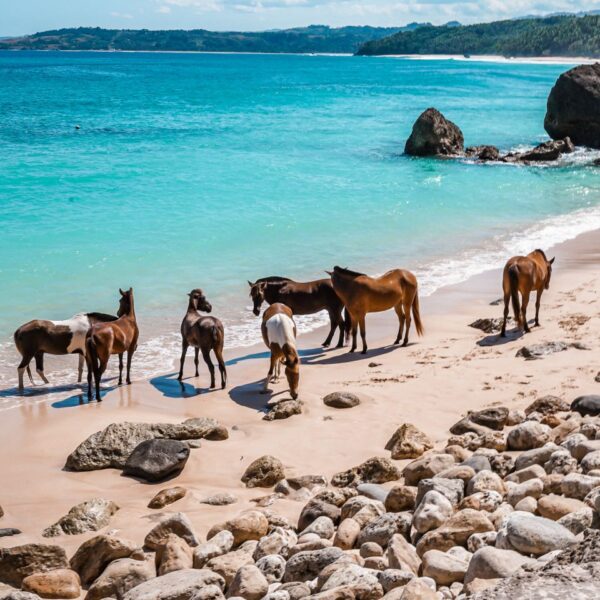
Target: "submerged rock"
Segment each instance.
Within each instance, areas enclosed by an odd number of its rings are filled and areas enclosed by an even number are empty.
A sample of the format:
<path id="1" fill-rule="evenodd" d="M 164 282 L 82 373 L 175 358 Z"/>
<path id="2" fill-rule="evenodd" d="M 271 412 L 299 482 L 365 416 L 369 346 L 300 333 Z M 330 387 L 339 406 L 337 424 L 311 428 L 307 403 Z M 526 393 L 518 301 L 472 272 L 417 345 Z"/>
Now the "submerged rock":
<path id="1" fill-rule="evenodd" d="M 449 156 L 462 154 L 464 150 L 464 137 L 459 127 L 447 119 L 436 108 L 428 108 L 419 117 L 413 126 L 411 134 L 405 145 L 405 153 L 414 156 Z"/>
<path id="2" fill-rule="evenodd" d="M 75 535 L 91 531 L 96 531 L 108 525 L 112 516 L 120 509 L 114 502 L 99 498 L 95 498 L 72 507 L 69 511 L 68 514 L 60 518 L 58 522 L 44 530 L 42 534 L 45 537 L 55 537 L 63 534 L 70 535 Z"/>
<path id="3" fill-rule="evenodd" d="M 465 152 L 466 156 L 470 158 L 476 158 L 476 159 L 484 162 L 491 161 L 496 161 L 500 159 L 500 152 L 498 148 L 494 146 L 490 145 L 481 145 L 479 146 L 468 147 Z M 492 331 L 487 331 L 487 333 L 492 333 Z M 502 319 L 496 319 L 499 321 Z"/>
<path id="4" fill-rule="evenodd" d="M 528 151 L 520 153 L 509 153 L 502 159 L 506 162 L 521 162 L 525 163 L 536 162 L 549 162 L 557 160 L 562 154 L 574 152 L 574 145 L 569 137 L 565 137 L 564 139 L 549 141 L 540 144 Z"/>

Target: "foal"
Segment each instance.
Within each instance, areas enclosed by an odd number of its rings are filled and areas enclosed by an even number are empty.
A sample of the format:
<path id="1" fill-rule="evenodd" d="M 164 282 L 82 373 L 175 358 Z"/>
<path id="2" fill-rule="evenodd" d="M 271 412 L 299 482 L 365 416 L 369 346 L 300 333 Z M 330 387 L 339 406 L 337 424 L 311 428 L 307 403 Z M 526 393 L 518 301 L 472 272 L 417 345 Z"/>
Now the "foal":
<path id="1" fill-rule="evenodd" d="M 122 385 L 123 353 L 127 352 L 127 360 L 126 383 L 131 384 L 130 373 L 132 356 L 137 347 L 139 332 L 135 314 L 133 288 L 125 292 L 119 289 L 121 295 L 119 309 L 117 314 L 118 319 L 112 322 L 95 324 L 87 333 L 86 340 L 86 357 L 88 368 L 88 398 L 92 399 L 92 372 L 94 376 L 97 401 L 101 401 L 100 388 L 101 378 L 106 369 L 110 355 L 119 354 L 119 385 Z"/>
<path id="2" fill-rule="evenodd" d="M 217 358 L 221 379 L 221 387 L 225 389 L 227 377 L 225 363 L 223 358 L 224 336 L 224 327 L 219 319 L 209 316 L 201 316 L 197 311 L 212 312 L 212 307 L 204 295 L 201 289 L 194 289 L 188 294 L 189 300 L 187 311 L 181 325 L 182 345 L 182 350 L 178 380 L 182 381 L 185 358 L 188 347 L 192 345 L 195 349 L 195 376 L 198 377 L 199 351 L 201 352 L 210 372 L 211 380 L 210 389 L 215 388 L 215 370 L 210 357 L 211 349 Z"/>
<path id="3" fill-rule="evenodd" d="M 268 385 L 271 380 L 278 381 L 281 363 L 285 364 L 285 372 L 290 389 L 292 399 L 298 398 L 299 370 L 300 362 L 296 346 L 296 327 L 291 309 L 282 303 L 274 303 L 264 311 L 261 329 L 263 339 L 266 345 L 271 351 L 270 366 L 264 385 L 264 392 L 268 391 Z"/>
<path id="4" fill-rule="evenodd" d="M 514 256 L 506 263 L 503 274 L 504 310 L 504 314 L 501 337 L 506 337 L 506 328 L 509 311 L 509 299 L 511 299 L 515 318 L 518 323 L 518 327 L 529 333 L 530 329 L 527 321 L 526 312 L 531 291 L 536 291 L 536 299 L 535 326 L 539 326 L 539 312 L 542 293 L 549 288 L 553 265 L 555 257 L 548 261 L 544 251 L 537 249 L 526 256 Z M 519 291 L 522 296 L 522 307 L 519 301 Z"/>

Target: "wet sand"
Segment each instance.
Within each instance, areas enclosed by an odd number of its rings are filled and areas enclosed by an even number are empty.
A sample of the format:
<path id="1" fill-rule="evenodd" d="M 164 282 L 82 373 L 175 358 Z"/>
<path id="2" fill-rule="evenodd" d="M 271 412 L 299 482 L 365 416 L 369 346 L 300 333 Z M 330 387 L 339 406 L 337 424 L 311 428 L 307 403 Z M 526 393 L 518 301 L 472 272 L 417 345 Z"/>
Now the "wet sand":
<path id="1" fill-rule="evenodd" d="M 250 461 L 269 453 L 283 460 L 288 475 L 321 474 L 330 477 L 373 456 L 389 456 L 384 444 L 401 423 L 412 422 L 440 445 L 448 438 L 448 428 L 467 411 L 500 404 L 519 409 L 543 394 L 555 394 L 569 401 L 583 393 L 600 393 L 600 383 L 596 383 L 600 342 L 600 232 L 595 231 L 552 249 L 557 258 L 550 290 L 542 296 L 541 326 L 525 337 L 512 335 L 504 341 L 467 326 L 478 317 L 501 317 L 503 307 L 489 304 L 501 296 L 501 279 L 499 270 L 487 272 L 458 285 L 445 288 L 420 302 L 426 335 L 418 339 L 413 328 L 407 349 L 388 345 L 396 338 L 397 322 L 393 311 L 367 317 L 368 355 L 349 355 L 347 349 L 323 351 L 319 345 L 326 333 L 321 329 L 299 338 L 302 359 L 300 393 L 305 412 L 284 421 L 262 421 L 268 399 L 289 397 L 283 381 L 275 387 L 272 397 L 259 392 L 268 367 L 266 348 L 259 346 L 227 352 L 229 383 L 227 390 L 207 391 L 208 375 L 203 364 L 199 379 L 190 376 L 194 368 L 189 358 L 183 390 L 175 380 L 175 364 L 167 375 L 148 381 L 135 381 L 135 360 L 133 370 L 134 384 L 107 392 L 102 403 L 89 403 L 77 396 L 54 405 L 35 401 L 2 413 L 0 428 L 0 504 L 5 512 L 0 527 L 17 527 L 24 532 L 19 536 L 0 538 L 0 548 L 36 541 L 57 543 L 65 547 L 69 556 L 94 533 L 45 540 L 40 533 L 76 504 L 96 496 L 112 500 L 121 507 L 107 528 L 141 544 L 152 524 L 166 512 L 183 511 L 189 516 L 203 540 L 210 526 L 254 505 L 251 500 L 269 494 L 272 490 L 246 489 L 239 479 Z M 86 437 L 115 421 L 174 422 L 201 416 L 213 417 L 230 430 L 227 441 L 202 441 L 201 448 L 193 450 L 183 473 L 171 481 L 150 485 L 122 476 L 118 469 L 78 473 L 62 471 L 66 457 Z M 557 340 L 584 343 L 590 350 L 571 349 L 531 362 L 514 356 L 522 345 Z M 159 511 L 148 509 L 146 504 L 160 489 L 179 484 L 189 489 L 187 497 Z M 362 404 L 347 411 L 327 408 L 321 400 L 326 393 L 344 390 L 360 394 Z M 239 497 L 237 504 L 221 507 L 204 505 L 198 501 L 209 494 L 227 491 Z M 304 503 L 278 498 L 269 508 L 295 520 Z"/>

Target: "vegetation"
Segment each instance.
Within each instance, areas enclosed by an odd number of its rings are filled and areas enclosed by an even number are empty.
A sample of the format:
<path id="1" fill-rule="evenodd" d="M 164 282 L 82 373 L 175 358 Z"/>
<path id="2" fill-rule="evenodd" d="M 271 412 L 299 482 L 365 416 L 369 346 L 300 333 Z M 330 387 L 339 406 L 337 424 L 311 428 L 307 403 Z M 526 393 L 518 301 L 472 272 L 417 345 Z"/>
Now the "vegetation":
<path id="1" fill-rule="evenodd" d="M 167 51 L 309 53 L 313 52 L 354 53 L 364 42 L 390 35 L 399 31 L 419 28 L 421 24 L 413 23 L 403 28 L 397 27 L 387 27 L 351 26 L 339 28 L 317 25 L 301 28 L 256 32 L 215 32 L 204 30 L 171 30 L 161 31 L 139 30 L 112 30 L 97 28 L 77 28 L 46 31 L 18 38 L 0 39 L 0 49 L 21 50 L 84 50 Z"/>
<path id="2" fill-rule="evenodd" d="M 453 54 L 482 55 L 487 54 L 519 57 L 542 56 L 581 56 L 600 57 L 600 15 L 577 16 L 571 15 L 543 18 L 530 18 L 456 27 L 440 26 L 425 26 L 412 31 L 400 32 L 384 38 L 367 42 L 361 46 L 357 54 L 362 55 L 416 54 Z"/>

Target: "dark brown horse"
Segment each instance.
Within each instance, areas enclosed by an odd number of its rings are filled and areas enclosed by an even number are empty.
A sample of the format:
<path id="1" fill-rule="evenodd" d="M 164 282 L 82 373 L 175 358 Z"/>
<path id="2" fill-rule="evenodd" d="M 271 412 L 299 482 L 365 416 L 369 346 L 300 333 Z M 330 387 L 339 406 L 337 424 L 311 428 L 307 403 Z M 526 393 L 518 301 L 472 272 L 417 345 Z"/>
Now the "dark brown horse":
<path id="1" fill-rule="evenodd" d="M 274 303 L 264 311 L 261 327 L 261 330 L 264 342 L 271 352 L 269 370 L 264 385 L 264 390 L 268 392 L 268 385 L 270 381 L 278 382 L 281 363 L 285 364 L 285 371 L 292 399 L 298 398 L 299 373 L 300 361 L 296 346 L 296 338 L 297 332 L 291 309 L 282 303 Z"/>
<path id="2" fill-rule="evenodd" d="M 399 344 L 403 334 L 403 329 L 406 324 L 403 346 L 407 345 L 411 319 L 411 309 L 418 335 L 424 334 L 419 309 L 418 286 L 416 277 L 410 271 L 399 269 L 392 270 L 377 278 L 336 266 L 330 274 L 334 289 L 345 305 L 350 315 L 352 324 L 352 344 L 350 352 L 355 352 L 357 345 L 357 326 L 359 326 L 363 345 L 363 355 L 367 351 L 365 318 L 367 313 L 383 311 L 394 308 L 399 320 L 399 329 L 394 344 Z"/>
<path id="3" fill-rule="evenodd" d="M 187 311 L 181 325 L 182 345 L 182 350 L 178 380 L 182 381 L 185 358 L 188 347 L 191 346 L 195 348 L 195 376 L 198 377 L 199 351 L 201 351 L 210 373 L 211 379 L 210 389 L 215 388 L 215 370 L 210 357 L 210 350 L 214 352 L 218 362 L 221 379 L 221 387 L 225 389 L 227 377 L 225 363 L 223 358 L 224 336 L 224 328 L 221 321 L 214 317 L 200 315 L 198 311 L 211 312 L 212 308 L 201 289 L 195 289 L 188 293 L 189 299 Z"/>
<path id="4" fill-rule="evenodd" d="M 42 320 L 34 320 L 24 324 L 15 331 L 14 336 L 15 345 L 22 358 L 18 368 L 19 391 L 24 389 L 23 375 L 26 369 L 31 383 L 34 385 L 29 364 L 35 357 L 36 371 L 45 384 L 49 382 L 45 375 L 43 361 L 44 353 L 55 355 L 62 355 L 75 353 L 79 354 L 78 383 L 81 383 L 86 350 L 85 343 L 86 335 L 91 326 L 97 323 L 113 321 L 117 319 L 116 316 L 99 313 L 80 313 L 69 319 L 60 321 Z"/>
<path id="5" fill-rule="evenodd" d="M 127 351 L 127 363 L 126 380 L 127 384 L 131 384 L 130 373 L 132 356 L 136 349 L 139 335 L 135 312 L 133 289 L 124 292 L 120 289 L 121 296 L 119 309 L 117 314 L 118 319 L 112 322 L 95 324 L 87 333 L 86 340 L 86 357 L 88 368 L 88 397 L 92 399 L 92 372 L 94 376 L 97 400 L 101 402 L 100 387 L 101 378 L 106 369 L 109 357 L 115 354 L 119 355 L 119 385 L 122 385 L 123 355 Z"/>
<path id="6" fill-rule="evenodd" d="M 253 313 L 258 316 L 263 302 L 271 304 L 279 302 L 284 304 L 291 309 L 294 315 L 302 315 L 313 314 L 323 310 L 328 311 L 330 322 L 330 331 L 322 345 L 326 347 L 330 345 L 335 332 L 339 327 L 339 339 L 337 347 L 342 347 L 344 342 L 345 326 L 343 315 L 344 305 L 334 290 L 331 279 L 323 279 L 306 282 L 297 282 L 283 277 L 266 277 L 253 283 L 248 281 L 250 288 L 250 295 L 253 301 Z"/>
<path id="7" fill-rule="evenodd" d="M 526 256 L 514 256 L 506 263 L 503 273 L 504 315 L 501 337 L 506 337 L 506 327 L 509 311 L 509 299 L 512 299 L 512 303 L 515 319 L 518 323 L 518 328 L 523 328 L 526 333 L 530 332 L 526 314 L 531 292 L 536 290 L 536 299 L 535 326 L 539 326 L 539 312 L 542 293 L 549 288 L 553 265 L 555 258 L 549 260 L 541 249 L 537 249 Z M 519 301 L 519 292 L 522 297 L 522 306 Z"/>

